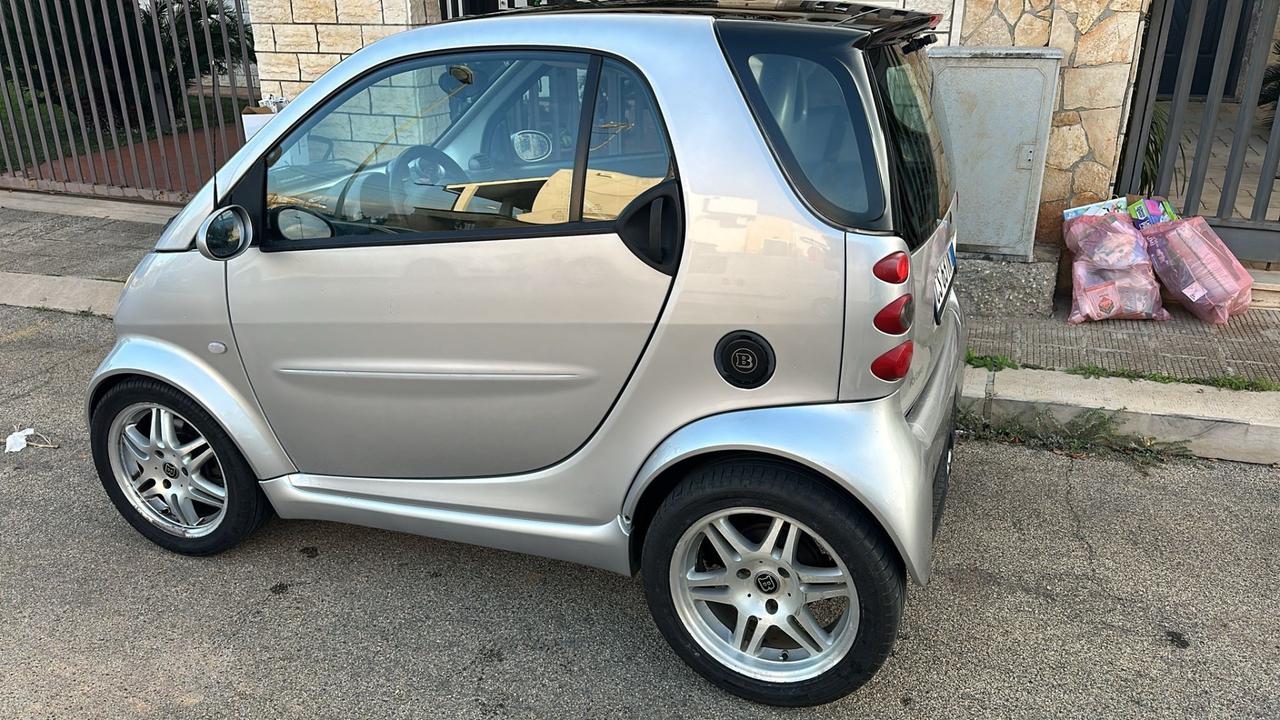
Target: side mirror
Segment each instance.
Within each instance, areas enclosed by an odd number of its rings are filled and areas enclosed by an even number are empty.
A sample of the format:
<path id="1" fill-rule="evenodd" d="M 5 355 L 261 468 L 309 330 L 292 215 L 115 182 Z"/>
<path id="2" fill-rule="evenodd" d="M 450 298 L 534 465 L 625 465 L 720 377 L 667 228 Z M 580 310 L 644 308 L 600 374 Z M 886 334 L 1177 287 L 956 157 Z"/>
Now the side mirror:
<path id="1" fill-rule="evenodd" d="M 196 247 L 204 257 L 217 261 L 227 261 L 241 254 L 250 247 L 252 240 L 252 224 L 246 210 L 242 206 L 232 205 L 217 210 L 202 223 L 196 235 Z"/>

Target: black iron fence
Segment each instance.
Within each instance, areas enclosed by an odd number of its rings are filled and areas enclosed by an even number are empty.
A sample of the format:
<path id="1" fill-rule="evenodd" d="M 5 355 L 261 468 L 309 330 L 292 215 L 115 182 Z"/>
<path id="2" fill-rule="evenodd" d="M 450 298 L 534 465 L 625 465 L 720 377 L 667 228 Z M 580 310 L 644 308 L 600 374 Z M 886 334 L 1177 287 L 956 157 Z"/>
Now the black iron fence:
<path id="1" fill-rule="evenodd" d="M 258 101 L 253 35 L 241 0 L 0 0 L 0 188 L 31 189 L 179 202 L 198 189 L 243 142 L 241 109 Z"/>
<path id="2" fill-rule="evenodd" d="M 1118 184 L 1119 192 L 1165 195 L 1183 215 L 1204 215 L 1239 258 L 1258 261 L 1280 261 L 1280 197 L 1273 192 L 1280 158 L 1280 122 L 1275 121 L 1280 90 L 1280 44 L 1276 37 L 1280 0 L 1152 0 Z"/>

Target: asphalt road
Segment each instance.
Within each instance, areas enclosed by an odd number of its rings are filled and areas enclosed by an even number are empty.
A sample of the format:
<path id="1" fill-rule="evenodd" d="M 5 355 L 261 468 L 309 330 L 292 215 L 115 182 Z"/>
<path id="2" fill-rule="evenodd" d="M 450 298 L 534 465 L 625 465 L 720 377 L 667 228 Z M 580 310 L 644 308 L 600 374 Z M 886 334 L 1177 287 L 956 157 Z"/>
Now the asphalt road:
<path id="1" fill-rule="evenodd" d="M 109 504 L 92 469 L 81 412 L 84 383 L 112 341 L 110 324 L 95 318 L 0 307 L 0 426 L 33 426 L 60 445 L 0 456 L 0 718 L 372 717 L 878 717 L 1135 717 L 1280 717 L 1280 470 L 1226 463 L 1172 462 L 1145 475 L 1124 462 L 1102 458 L 1076 459 L 1009 446 L 962 442 L 929 588 L 912 587 L 895 654 L 872 682 L 849 699 L 810 711 L 780 711 L 728 697 L 693 674 L 670 652 L 649 619 L 638 581 L 558 562 L 349 526 L 275 520 L 244 546 L 215 558 L 193 559 L 165 553 L 133 532 Z"/>

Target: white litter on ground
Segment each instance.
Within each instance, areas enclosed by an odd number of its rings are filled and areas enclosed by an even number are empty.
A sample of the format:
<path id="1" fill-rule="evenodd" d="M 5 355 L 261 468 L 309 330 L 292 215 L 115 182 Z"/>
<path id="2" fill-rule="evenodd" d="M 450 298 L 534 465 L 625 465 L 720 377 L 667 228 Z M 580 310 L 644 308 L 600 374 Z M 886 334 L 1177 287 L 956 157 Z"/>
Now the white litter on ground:
<path id="1" fill-rule="evenodd" d="M 31 428 L 27 428 L 22 430 L 13 432 L 6 438 L 5 449 L 6 453 L 18 452 L 26 448 L 28 444 L 27 438 L 36 432 Z"/>

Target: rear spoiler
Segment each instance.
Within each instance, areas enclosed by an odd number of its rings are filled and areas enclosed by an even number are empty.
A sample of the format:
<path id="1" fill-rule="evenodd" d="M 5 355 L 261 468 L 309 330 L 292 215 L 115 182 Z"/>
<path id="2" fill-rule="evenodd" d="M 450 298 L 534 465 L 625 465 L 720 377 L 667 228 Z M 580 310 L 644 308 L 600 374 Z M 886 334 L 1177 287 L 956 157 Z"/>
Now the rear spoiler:
<path id="1" fill-rule="evenodd" d="M 907 41 L 908 47 L 904 48 L 904 52 L 909 52 L 936 42 L 936 36 L 931 33 L 941 21 L 941 15 L 883 7 L 865 6 L 848 6 L 849 18 L 837 24 L 844 25 L 856 22 L 868 30 L 868 35 L 856 44 L 862 48 L 886 45 Z M 837 3 L 821 2 L 814 2 L 809 4 L 831 6 L 834 10 Z"/>

